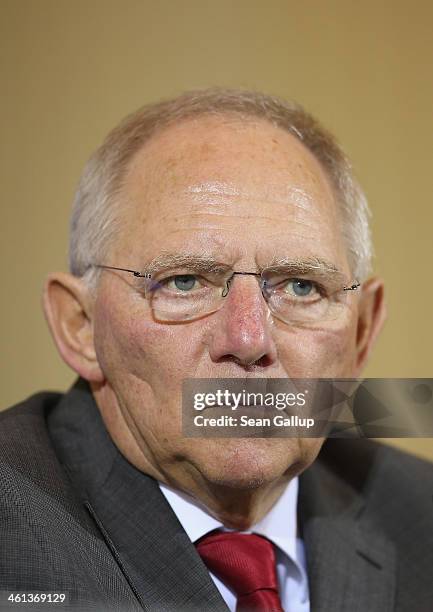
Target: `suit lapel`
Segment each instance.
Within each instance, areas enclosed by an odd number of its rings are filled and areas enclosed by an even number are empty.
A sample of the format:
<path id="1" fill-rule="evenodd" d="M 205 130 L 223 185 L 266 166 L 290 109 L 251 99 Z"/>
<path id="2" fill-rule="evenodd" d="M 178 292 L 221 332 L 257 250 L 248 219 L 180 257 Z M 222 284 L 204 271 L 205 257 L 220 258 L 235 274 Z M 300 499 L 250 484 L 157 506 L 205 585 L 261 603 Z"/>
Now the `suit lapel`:
<path id="1" fill-rule="evenodd" d="M 85 384 L 81 380 L 62 400 L 50 418 L 50 433 L 54 439 L 57 453 L 68 471 L 85 506 L 97 524 L 112 554 L 142 607 L 149 610 L 198 610 L 218 612 L 227 612 L 227 607 L 202 561 L 171 508 L 160 491 L 157 482 L 136 469 L 124 459 L 111 440 L 105 428 L 95 403 Z"/>
<path id="2" fill-rule="evenodd" d="M 300 491 L 298 511 L 306 552 L 311 608 L 315 612 L 345 612 L 349 610 L 353 612 L 385 612 L 394 610 L 395 578 L 396 574 L 396 555 L 394 545 L 367 519 L 364 500 L 355 490 L 323 465 L 321 460 L 317 460 L 300 478 Z M 326 450 L 321 452 L 326 456 Z"/>
<path id="3" fill-rule="evenodd" d="M 136 595 L 144 607 L 153 610 L 211 610 L 217 612 L 227 612 L 227 608 L 193 545 L 160 491 L 157 483 L 129 465 L 123 458 L 119 457 L 108 479 L 99 491 L 88 490 L 87 507 L 103 530 L 104 536 Z"/>

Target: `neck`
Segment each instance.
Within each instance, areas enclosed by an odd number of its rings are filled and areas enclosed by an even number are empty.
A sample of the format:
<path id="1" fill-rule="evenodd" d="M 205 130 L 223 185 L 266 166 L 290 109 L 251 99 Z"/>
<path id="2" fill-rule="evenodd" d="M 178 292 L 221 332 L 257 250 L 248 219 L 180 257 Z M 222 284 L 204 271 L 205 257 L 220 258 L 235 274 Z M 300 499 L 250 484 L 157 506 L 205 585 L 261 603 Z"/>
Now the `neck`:
<path id="1" fill-rule="evenodd" d="M 286 473 L 276 480 L 266 483 L 252 483 L 248 486 L 239 487 L 224 485 L 220 483 L 211 482 L 198 473 L 193 474 L 188 469 L 189 475 L 185 479 L 185 471 L 177 476 L 172 473 L 169 478 L 158 478 L 165 484 L 169 486 L 174 490 L 180 492 L 225 526 L 229 528 L 241 531 L 246 531 L 261 520 L 272 508 L 284 492 L 290 480 L 295 477 L 297 473 Z"/>
<path id="2" fill-rule="evenodd" d="M 244 491 L 234 490 L 227 487 L 213 486 L 210 489 L 211 495 L 204 496 L 201 490 L 198 496 L 194 497 L 195 501 L 201 505 L 213 516 L 225 526 L 234 529 L 241 531 L 246 531 L 261 520 L 271 509 L 280 497 L 287 485 L 287 479 L 280 482 L 253 490 Z"/>

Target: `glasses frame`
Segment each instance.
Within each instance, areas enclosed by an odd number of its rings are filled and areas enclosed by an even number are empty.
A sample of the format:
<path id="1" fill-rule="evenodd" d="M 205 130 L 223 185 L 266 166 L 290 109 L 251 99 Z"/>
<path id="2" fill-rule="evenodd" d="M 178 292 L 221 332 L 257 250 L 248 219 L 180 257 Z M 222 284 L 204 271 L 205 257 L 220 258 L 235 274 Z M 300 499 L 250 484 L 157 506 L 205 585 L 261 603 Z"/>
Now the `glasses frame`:
<path id="1" fill-rule="evenodd" d="M 232 281 L 235 275 L 252 276 L 260 277 L 260 288 L 262 295 L 266 302 L 272 314 L 285 323 L 290 325 L 290 322 L 285 319 L 278 313 L 273 310 L 271 301 L 272 295 L 272 290 L 267 290 L 266 283 L 266 279 L 263 278 L 263 270 L 261 273 L 244 271 L 234 271 L 231 275 L 225 282 L 225 286 L 222 290 L 221 297 L 224 298 L 228 295 Z M 152 280 L 152 274 L 147 272 L 142 272 L 132 269 L 100 264 L 91 264 L 91 267 L 102 269 L 112 270 L 126 272 L 136 277 Z M 354 291 L 358 289 L 362 283 L 356 280 L 351 284 L 336 290 L 335 293 L 342 291 Z M 198 318 L 219 310 L 219 307 L 217 309 L 201 314 Z M 185 322 L 192 319 L 185 319 L 184 321 L 180 320 L 174 320 L 170 322 Z M 147 291 L 145 291 L 145 295 L 149 300 L 149 295 L 147 295 Z M 171 320 L 168 319 L 163 319 L 167 322 Z M 158 280 L 154 282 L 158 285 Z"/>
<path id="2" fill-rule="evenodd" d="M 235 275 L 247 275 L 260 277 L 261 281 L 260 285 L 262 293 L 264 293 L 266 285 L 266 280 L 261 277 L 264 272 L 260 273 L 241 271 L 234 271 L 230 277 L 226 280 L 226 288 L 223 290 L 222 297 L 227 297 L 231 283 Z M 152 277 L 151 273 L 141 272 L 130 269 L 99 264 L 91 264 L 91 266 L 96 268 L 123 271 L 130 273 L 136 277 L 151 279 Z M 350 286 L 344 286 L 339 290 L 344 291 L 353 291 L 358 289 L 361 284 L 359 281 L 355 280 Z"/>

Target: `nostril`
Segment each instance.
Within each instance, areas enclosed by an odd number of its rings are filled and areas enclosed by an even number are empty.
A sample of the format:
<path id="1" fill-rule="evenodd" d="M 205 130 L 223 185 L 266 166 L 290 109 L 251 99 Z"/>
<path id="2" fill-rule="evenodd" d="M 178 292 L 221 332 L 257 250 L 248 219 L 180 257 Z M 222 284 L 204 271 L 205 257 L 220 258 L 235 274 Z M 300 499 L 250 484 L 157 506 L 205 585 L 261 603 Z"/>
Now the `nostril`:
<path id="1" fill-rule="evenodd" d="M 256 369 L 263 369 L 268 367 L 272 365 L 273 361 L 268 354 L 265 354 L 260 357 L 252 361 L 248 361 L 244 359 L 234 356 L 227 356 L 220 359 L 219 362 L 223 361 L 225 362 L 230 361 L 234 362 L 239 365 L 246 369 L 251 370 Z"/>
<path id="2" fill-rule="evenodd" d="M 256 367 L 264 368 L 268 367 L 272 364 L 272 360 L 267 353 L 251 363 L 245 364 L 249 367 L 255 366 Z"/>
<path id="3" fill-rule="evenodd" d="M 273 361 L 268 354 L 265 354 L 257 360 L 254 364 L 255 365 L 262 367 L 269 367 L 272 363 Z"/>

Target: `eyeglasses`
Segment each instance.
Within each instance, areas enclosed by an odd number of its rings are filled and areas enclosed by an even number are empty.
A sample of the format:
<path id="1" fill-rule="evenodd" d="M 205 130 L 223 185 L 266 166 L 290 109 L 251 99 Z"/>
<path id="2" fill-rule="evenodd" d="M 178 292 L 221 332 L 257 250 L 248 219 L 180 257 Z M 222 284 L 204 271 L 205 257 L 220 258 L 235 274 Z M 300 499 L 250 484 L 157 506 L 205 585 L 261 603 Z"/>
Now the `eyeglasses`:
<path id="1" fill-rule="evenodd" d="M 179 322 L 190 321 L 218 311 L 223 305 L 236 275 L 253 276 L 259 279 L 261 292 L 272 314 L 280 320 L 288 324 L 313 325 L 337 319 L 347 310 L 349 303 L 349 294 L 360 287 L 360 283 L 355 281 L 347 286 L 335 286 L 335 280 L 332 276 L 318 281 L 312 279 L 293 277 L 286 272 L 273 269 L 265 269 L 260 273 L 228 270 L 224 272 L 204 272 L 196 273 L 192 270 L 180 273 L 167 272 L 161 273 L 142 272 L 108 265 L 92 264 L 93 267 L 130 273 L 140 281 L 139 287 L 149 301 L 155 319 L 162 322 Z"/>

